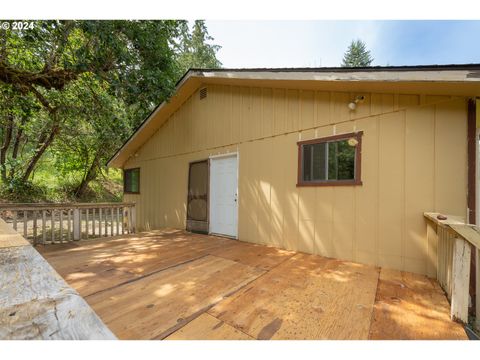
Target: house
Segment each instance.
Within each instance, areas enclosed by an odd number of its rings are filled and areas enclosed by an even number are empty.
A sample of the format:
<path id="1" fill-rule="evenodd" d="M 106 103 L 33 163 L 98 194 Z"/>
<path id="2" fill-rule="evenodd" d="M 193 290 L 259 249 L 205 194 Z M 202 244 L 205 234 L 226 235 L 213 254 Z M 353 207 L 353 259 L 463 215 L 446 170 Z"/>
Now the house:
<path id="1" fill-rule="evenodd" d="M 157 107 L 110 160 L 108 166 L 124 169 L 125 200 L 137 203 L 137 227 L 141 230 L 169 227 L 222 235 L 245 241 L 428 275 L 436 277 L 436 239 L 428 236 L 423 212 L 438 212 L 462 217 L 471 223 L 476 223 L 477 205 L 476 194 L 477 132 L 476 97 L 480 95 L 480 64 L 467 65 L 293 69 L 190 69 L 179 82 L 172 98 Z"/>

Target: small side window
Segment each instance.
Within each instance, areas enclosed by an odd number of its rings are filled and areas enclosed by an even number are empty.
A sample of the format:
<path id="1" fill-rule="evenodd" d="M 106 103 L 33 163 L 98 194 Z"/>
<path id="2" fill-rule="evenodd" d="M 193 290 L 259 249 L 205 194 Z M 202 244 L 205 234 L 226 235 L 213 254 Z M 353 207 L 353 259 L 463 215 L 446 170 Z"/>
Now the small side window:
<path id="1" fill-rule="evenodd" d="M 361 141 L 363 132 L 350 133 L 338 135 L 317 139 L 298 142 L 299 159 L 298 168 L 298 177 L 297 186 L 320 186 L 351 185 L 361 185 Z"/>
<path id="2" fill-rule="evenodd" d="M 141 191 L 139 191 L 140 181 L 140 168 L 135 168 L 131 169 L 125 169 L 124 172 L 124 193 L 130 193 L 137 194 Z"/>

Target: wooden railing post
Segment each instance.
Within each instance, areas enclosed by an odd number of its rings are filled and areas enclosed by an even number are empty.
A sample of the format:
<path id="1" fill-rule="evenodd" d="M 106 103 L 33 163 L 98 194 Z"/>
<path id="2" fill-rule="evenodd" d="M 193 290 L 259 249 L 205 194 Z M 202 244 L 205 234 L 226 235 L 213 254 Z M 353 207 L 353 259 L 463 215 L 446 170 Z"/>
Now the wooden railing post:
<path id="1" fill-rule="evenodd" d="M 73 211 L 73 240 L 80 240 L 81 238 L 81 224 L 80 209 L 78 208 L 74 208 Z"/>
<path id="2" fill-rule="evenodd" d="M 451 316 L 452 320 L 460 321 L 464 323 L 468 322 L 469 289 L 470 271 L 470 267 L 471 249 L 469 244 L 463 239 L 455 237 L 454 246 L 452 274 L 452 288 L 451 311 Z"/>
<path id="3" fill-rule="evenodd" d="M 14 210 L 16 211 L 13 211 L 13 229 L 17 231 L 17 223 L 18 211 Z"/>
<path id="4" fill-rule="evenodd" d="M 100 206 L 99 211 L 99 223 L 98 221 L 99 227 L 99 237 L 102 237 L 102 209 Z"/>
<path id="5" fill-rule="evenodd" d="M 68 209 L 67 212 L 67 241 L 70 241 L 72 237 L 71 230 L 71 209 Z"/>
<path id="6" fill-rule="evenodd" d="M 131 208 L 131 219 L 132 225 L 131 223 L 132 233 L 136 233 L 136 209 L 135 205 L 132 205 Z"/>
<path id="7" fill-rule="evenodd" d="M 114 208 L 112 207 L 110 208 L 111 216 L 111 224 L 110 228 L 111 234 L 109 235 L 114 236 Z"/>
<path id="8" fill-rule="evenodd" d="M 60 242 L 63 242 L 63 209 L 60 209 L 59 214 L 59 234 Z"/>
<path id="9" fill-rule="evenodd" d="M 104 220 L 105 218 L 104 227 L 104 234 L 107 238 L 108 234 L 108 209 L 106 206 L 104 209 Z"/>
<path id="10" fill-rule="evenodd" d="M 127 232 L 126 221 L 126 208 L 124 205 L 121 209 L 122 225 L 122 234 L 125 234 Z"/>
<path id="11" fill-rule="evenodd" d="M 33 212 L 33 244 L 36 245 L 37 241 L 37 212 L 35 209 Z"/>
<path id="12" fill-rule="evenodd" d="M 50 224 L 51 222 L 51 243 L 55 243 L 55 209 L 51 209 Z"/>
<path id="13" fill-rule="evenodd" d="M 23 213 L 23 236 L 26 240 L 28 237 L 27 229 L 28 219 L 28 212 L 24 210 Z"/>
<path id="14" fill-rule="evenodd" d="M 42 240 L 43 244 L 46 244 L 47 240 L 46 239 L 46 220 L 47 222 L 46 215 L 46 210 L 42 210 Z"/>
<path id="15" fill-rule="evenodd" d="M 120 213 L 120 209 L 118 206 L 116 209 L 116 235 L 118 236 L 120 234 L 119 231 Z"/>
<path id="16" fill-rule="evenodd" d="M 96 212 L 94 207 L 92 210 L 92 237 L 95 238 L 96 234 L 96 227 L 95 223 L 96 224 L 95 220 Z"/>

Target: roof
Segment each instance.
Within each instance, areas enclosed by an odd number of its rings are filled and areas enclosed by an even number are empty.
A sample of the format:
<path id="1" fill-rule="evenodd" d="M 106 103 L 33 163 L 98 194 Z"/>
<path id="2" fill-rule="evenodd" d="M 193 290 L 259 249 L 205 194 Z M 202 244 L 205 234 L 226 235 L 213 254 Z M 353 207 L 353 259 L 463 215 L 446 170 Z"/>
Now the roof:
<path id="1" fill-rule="evenodd" d="M 182 103 L 202 85 L 213 84 L 280 87 L 296 87 L 319 90 L 326 89 L 333 91 L 361 91 L 407 93 L 424 93 L 444 95 L 475 96 L 480 96 L 480 64 L 453 64 L 449 65 L 435 65 L 368 67 L 359 68 L 337 67 L 305 68 L 273 68 L 203 69 L 193 68 L 187 71 L 177 83 L 174 93 L 171 98 L 158 105 L 152 112 L 139 126 L 107 163 L 108 167 L 122 167 L 129 157 L 139 149 Z"/>

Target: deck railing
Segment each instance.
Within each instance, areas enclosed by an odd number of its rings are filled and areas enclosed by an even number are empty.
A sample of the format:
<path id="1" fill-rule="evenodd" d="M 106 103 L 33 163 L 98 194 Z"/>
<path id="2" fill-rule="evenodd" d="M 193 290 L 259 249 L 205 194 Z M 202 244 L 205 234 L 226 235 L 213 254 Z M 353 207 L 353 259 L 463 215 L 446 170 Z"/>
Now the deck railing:
<path id="1" fill-rule="evenodd" d="M 437 279 L 440 285 L 446 293 L 451 305 L 451 318 L 464 323 L 468 323 L 468 312 L 470 300 L 474 298 L 476 299 L 475 307 L 476 327 L 480 329 L 480 227 L 465 223 L 461 218 L 448 215 L 443 215 L 436 213 L 424 213 L 425 218 L 429 219 L 427 235 L 436 239 L 437 247 Z M 475 276 L 475 287 L 472 294 L 470 291 L 470 277 Z M 472 254 L 475 262 L 475 274 L 471 274 L 471 268 Z"/>
<path id="2" fill-rule="evenodd" d="M 136 232 L 136 215 L 134 203 L 92 203 L 34 204 L 0 204 L 0 215 L 2 219 L 11 225 L 13 229 L 21 233 L 25 239 L 29 240 L 32 244 L 44 244 L 61 243 L 90 238 L 112 236 L 132 233 Z"/>

